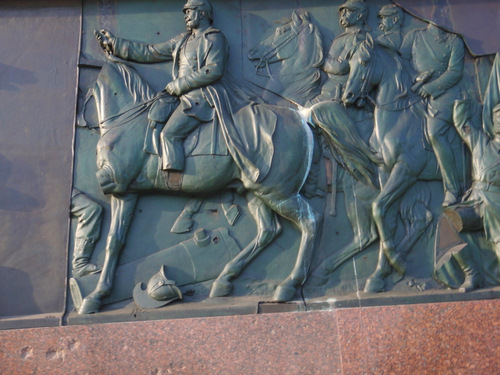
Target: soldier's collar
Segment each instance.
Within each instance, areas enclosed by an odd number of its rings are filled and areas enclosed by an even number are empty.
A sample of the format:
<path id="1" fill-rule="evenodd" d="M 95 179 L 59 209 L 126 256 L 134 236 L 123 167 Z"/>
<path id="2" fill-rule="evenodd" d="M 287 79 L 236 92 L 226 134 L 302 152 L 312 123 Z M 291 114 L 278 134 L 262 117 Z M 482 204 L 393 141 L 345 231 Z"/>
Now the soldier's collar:
<path id="1" fill-rule="evenodd" d="M 201 35 L 205 35 L 209 33 L 219 32 L 221 31 L 215 28 L 211 25 L 208 26 L 208 27 L 202 30 L 198 29 L 191 32 L 191 34 L 193 37 L 197 37 Z"/>
<path id="2" fill-rule="evenodd" d="M 366 29 L 361 26 L 359 27 L 354 27 L 346 29 L 343 33 L 338 36 L 341 36 L 350 35 L 355 34 L 366 33 Z"/>

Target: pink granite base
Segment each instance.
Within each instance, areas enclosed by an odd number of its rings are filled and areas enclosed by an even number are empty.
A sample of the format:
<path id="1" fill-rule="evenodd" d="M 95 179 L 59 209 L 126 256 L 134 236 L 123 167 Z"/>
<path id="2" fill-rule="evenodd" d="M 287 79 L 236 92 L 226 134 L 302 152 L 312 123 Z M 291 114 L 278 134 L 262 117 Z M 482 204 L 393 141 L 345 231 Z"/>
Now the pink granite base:
<path id="1" fill-rule="evenodd" d="M 187 319 L 0 331 L 0 374 L 259 374 L 500 374 L 499 326 L 500 302 L 496 300 L 480 301 L 343 309 L 338 310 Z"/>
<path id="2" fill-rule="evenodd" d="M 343 374 L 500 374 L 500 302 L 496 300 L 398 306 L 373 307 L 357 309 L 347 309 L 337 312 L 339 339 L 341 350 Z"/>

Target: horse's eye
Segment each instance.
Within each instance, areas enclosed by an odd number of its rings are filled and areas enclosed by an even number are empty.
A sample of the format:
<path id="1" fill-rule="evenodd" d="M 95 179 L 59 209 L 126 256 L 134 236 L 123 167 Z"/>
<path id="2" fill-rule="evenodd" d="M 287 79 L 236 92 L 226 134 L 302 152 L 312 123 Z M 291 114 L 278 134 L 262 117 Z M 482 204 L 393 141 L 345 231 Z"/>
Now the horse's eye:
<path id="1" fill-rule="evenodd" d="M 360 58 L 359 61 L 359 62 L 362 66 L 366 66 L 367 65 L 367 61 L 364 61 L 366 60 Z"/>

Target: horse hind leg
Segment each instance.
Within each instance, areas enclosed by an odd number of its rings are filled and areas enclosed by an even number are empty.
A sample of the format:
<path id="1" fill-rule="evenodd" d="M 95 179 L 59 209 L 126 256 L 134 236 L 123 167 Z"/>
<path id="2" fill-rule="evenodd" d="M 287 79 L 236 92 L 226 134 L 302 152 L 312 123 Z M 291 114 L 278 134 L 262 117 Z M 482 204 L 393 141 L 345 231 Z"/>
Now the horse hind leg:
<path id="1" fill-rule="evenodd" d="M 397 220 L 398 206 L 395 205 L 396 201 L 416 182 L 416 177 L 412 174 L 407 165 L 403 162 L 398 162 L 393 168 L 387 181 L 384 185 L 379 195 L 372 204 L 373 214 L 380 236 L 380 246 L 378 263 L 375 271 L 367 280 L 364 291 L 368 293 L 379 292 L 383 291 L 385 287 L 385 278 L 391 274 L 394 268 L 402 278 L 405 274 L 406 270 L 406 262 L 405 258 L 406 254 L 397 250 L 394 238 Z"/>
<path id="2" fill-rule="evenodd" d="M 317 225 L 317 220 L 314 212 L 311 207 L 300 194 L 297 194 L 283 201 L 273 201 L 268 198 L 268 203 L 274 211 L 278 213 L 279 215 L 292 221 L 301 230 L 301 239 L 295 265 L 289 276 L 282 282 L 278 286 L 272 298 L 276 301 L 289 301 L 295 296 L 297 289 L 303 285 L 306 280 L 309 270 L 316 233 Z"/>
<path id="3" fill-rule="evenodd" d="M 404 237 L 399 244 L 398 249 L 401 259 L 405 259 L 412 248 L 429 226 L 433 219 L 432 213 L 428 208 L 426 204 L 430 199 L 430 192 L 421 184 L 410 188 L 403 197 L 399 208 L 399 212 L 405 226 L 406 232 Z M 386 255 L 383 251 L 380 251 L 379 258 L 376 271 L 369 277 L 365 286 L 365 292 L 371 293 L 380 292 L 385 290 L 385 278 L 392 273 L 392 268 Z M 392 282 L 398 282 L 404 277 L 404 273 L 398 272 L 394 276 Z"/>
<path id="4" fill-rule="evenodd" d="M 427 205 L 431 198 L 430 190 L 422 183 L 418 183 L 412 187 L 402 198 L 399 210 L 405 229 L 405 235 L 399 245 L 399 251 L 406 257 L 412 248 L 425 232 L 433 220 L 433 215 L 428 206 Z"/>
<path id="5" fill-rule="evenodd" d="M 371 203 L 376 196 L 378 191 L 360 182 L 354 182 L 351 177 L 346 176 L 347 183 L 344 183 L 344 188 L 346 203 L 347 215 L 354 233 L 354 238 L 350 243 L 338 251 L 324 259 L 318 267 L 314 270 L 309 279 L 308 283 L 313 286 L 320 286 L 325 284 L 328 280 L 328 275 L 334 271 L 344 263 L 368 247 L 378 239 L 378 234 L 376 226 L 372 216 L 372 212 Z M 363 194 L 356 194 L 360 192 Z"/>
<path id="6" fill-rule="evenodd" d="M 248 207 L 255 220 L 257 227 L 257 235 L 234 259 L 227 263 L 224 269 L 218 277 L 213 283 L 209 297 L 220 297 L 228 295 L 232 289 L 232 285 L 231 280 L 238 276 L 242 271 L 257 254 L 271 242 L 281 233 L 282 229 L 281 225 L 278 220 L 277 216 L 261 199 L 256 196 L 252 195 L 248 203 Z"/>

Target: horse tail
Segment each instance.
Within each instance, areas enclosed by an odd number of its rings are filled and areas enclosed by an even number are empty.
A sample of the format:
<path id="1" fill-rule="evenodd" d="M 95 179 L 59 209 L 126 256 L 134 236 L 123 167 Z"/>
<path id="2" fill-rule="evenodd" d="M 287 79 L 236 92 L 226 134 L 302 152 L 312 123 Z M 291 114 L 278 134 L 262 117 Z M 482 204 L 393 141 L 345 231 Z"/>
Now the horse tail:
<path id="1" fill-rule="evenodd" d="M 333 155 L 339 164 L 343 166 L 354 178 L 370 185 L 376 188 L 378 187 L 378 178 L 377 169 L 378 165 L 382 164 L 382 160 L 371 147 L 366 144 L 357 131 L 356 125 L 345 110 L 341 104 L 329 101 L 318 103 L 309 109 L 309 123 L 314 126 L 318 127 L 321 131 Z"/>

